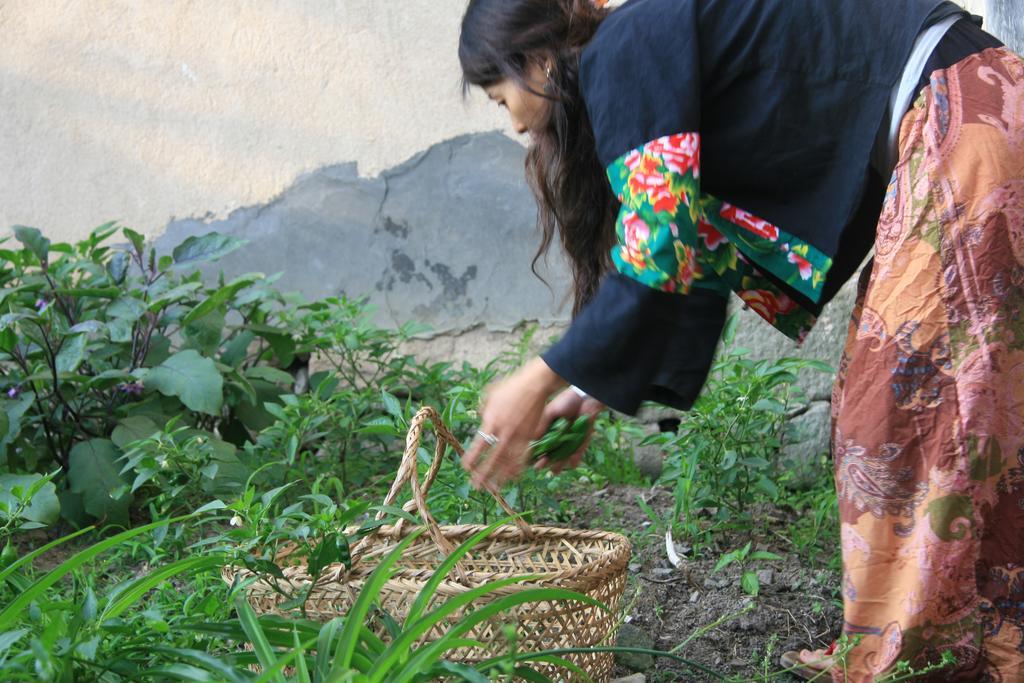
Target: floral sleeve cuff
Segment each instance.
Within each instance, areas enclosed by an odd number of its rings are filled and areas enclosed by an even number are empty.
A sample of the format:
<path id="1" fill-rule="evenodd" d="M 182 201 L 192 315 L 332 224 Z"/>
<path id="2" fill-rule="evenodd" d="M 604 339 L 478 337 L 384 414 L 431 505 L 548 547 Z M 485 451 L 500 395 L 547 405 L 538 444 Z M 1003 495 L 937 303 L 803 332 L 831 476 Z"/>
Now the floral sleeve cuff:
<path id="1" fill-rule="evenodd" d="M 731 289 L 763 318 L 789 337 L 801 342 L 816 320 L 814 315 L 800 307 L 775 281 L 813 301 L 819 301 L 831 260 L 817 249 L 760 218 L 700 191 L 700 137 L 698 133 L 684 133 L 656 139 L 618 158 L 606 169 L 609 181 L 622 206 L 617 223 L 618 243 L 611 256 L 618 272 L 645 285 L 662 291 L 686 294 L 695 286 L 725 294 Z"/>

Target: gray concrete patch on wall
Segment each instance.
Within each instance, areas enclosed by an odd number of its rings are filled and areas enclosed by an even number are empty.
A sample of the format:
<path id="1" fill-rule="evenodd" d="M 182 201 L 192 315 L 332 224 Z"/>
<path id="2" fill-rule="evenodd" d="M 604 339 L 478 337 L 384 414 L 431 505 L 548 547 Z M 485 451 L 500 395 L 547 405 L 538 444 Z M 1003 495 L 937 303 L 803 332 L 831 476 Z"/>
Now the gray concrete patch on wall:
<path id="1" fill-rule="evenodd" d="M 568 308 L 562 306 L 568 280 L 563 260 L 553 253 L 548 268 L 542 262 L 538 268 L 551 288 L 534 276 L 530 266 L 538 241 L 535 205 L 524 178 L 524 147 L 502 134 L 495 132 L 462 136 L 436 145 L 374 178 L 361 178 L 354 163 L 335 165 L 304 175 L 270 203 L 236 210 L 223 219 L 193 218 L 171 221 L 156 247 L 165 252 L 188 237 L 214 231 L 248 240 L 248 244 L 214 266 L 230 277 L 245 272 L 283 273 L 278 285 L 283 291 L 297 291 L 310 299 L 341 295 L 357 298 L 365 296 L 377 307 L 377 324 L 392 326 L 415 320 L 440 333 L 464 330 L 482 323 L 492 329 L 511 329 L 525 319 L 548 323 L 564 319 Z"/>

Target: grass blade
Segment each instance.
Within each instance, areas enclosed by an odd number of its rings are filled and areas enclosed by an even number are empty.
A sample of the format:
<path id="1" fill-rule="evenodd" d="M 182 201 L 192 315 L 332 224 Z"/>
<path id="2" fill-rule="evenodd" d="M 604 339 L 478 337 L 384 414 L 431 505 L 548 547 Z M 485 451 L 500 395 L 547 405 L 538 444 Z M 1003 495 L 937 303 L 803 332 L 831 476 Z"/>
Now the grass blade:
<path id="1" fill-rule="evenodd" d="M 269 672 L 259 679 L 276 683 L 286 683 L 279 670 L 274 670 L 277 660 L 272 648 L 266 637 L 252 608 L 243 595 L 237 595 L 235 599 L 235 605 L 239 620 L 250 642 L 264 672 Z"/>
<path id="2" fill-rule="evenodd" d="M 477 624 L 518 605 L 530 602 L 565 600 L 577 601 L 607 610 L 601 602 L 586 595 L 560 588 L 533 588 L 499 598 L 478 608 L 447 630 L 442 637 L 417 651 L 404 666 L 400 675 L 391 679 L 397 681 L 406 681 L 417 671 L 425 668 L 432 659 L 439 658 L 443 652 L 449 648 L 449 642 L 472 630 Z M 526 580 L 533 577 L 514 577 L 503 581 L 497 581 L 470 591 L 447 602 L 422 619 L 421 622 L 438 622 L 460 607 L 459 603 L 465 604 L 508 583 Z M 481 593 L 466 600 L 467 596 L 477 591 Z"/>
<path id="3" fill-rule="evenodd" d="M 480 586 L 448 600 L 434 610 L 407 627 L 402 633 L 400 637 L 393 640 L 387 651 L 379 658 L 373 670 L 369 672 L 370 680 L 375 683 L 380 683 L 389 679 L 385 678 L 397 663 L 409 654 L 415 642 L 437 624 L 459 609 L 477 599 L 502 588 L 529 580 L 534 577 L 524 576 L 497 580 L 483 586 Z"/>
<path id="4" fill-rule="evenodd" d="M 316 679 L 319 681 L 326 679 L 330 668 L 330 657 L 335 648 L 334 641 L 338 631 L 341 627 L 343 621 L 339 618 L 335 618 L 326 623 L 320 630 L 317 641 L 317 654 L 315 662 L 315 667 Z"/>
<path id="5" fill-rule="evenodd" d="M 435 593 L 438 587 L 460 559 L 485 537 L 504 524 L 508 523 L 513 518 L 509 517 L 498 521 L 473 535 L 461 544 L 446 558 L 441 563 L 421 590 L 410 608 L 405 621 L 405 626 L 409 626 L 418 619 Z"/>
<path id="6" fill-rule="evenodd" d="M 51 549 L 95 529 L 95 526 L 89 526 L 70 534 L 57 539 L 19 558 L 0 572 L 0 582 L 3 581 L 15 571 L 21 567 L 32 562 L 37 557 Z"/>
<path id="7" fill-rule="evenodd" d="M 256 681 L 256 683 L 268 683 L 272 681 L 282 681 L 286 680 L 282 676 L 282 671 L 294 662 L 297 668 L 301 664 L 305 671 L 305 651 L 315 644 L 316 639 L 314 638 L 305 643 L 301 643 L 296 638 L 296 644 L 289 653 L 277 660 L 272 667 L 264 668 L 262 674 Z M 308 681 L 308 671 L 306 671 L 307 678 L 302 680 Z"/>
<path id="8" fill-rule="evenodd" d="M 359 631 L 363 626 L 374 601 L 385 584 L 391 578 L 391 570 L 401 557 L 407 547 L 422 533 L 424 529 L 418 529 L 400 542 L 380 563 L 366 580 L 360 594 L 344 619 L 344 627 L 338 641 L 332 668 L 332 674 L 339 669 L 344 670 L 350 668 L 353 654 L 359 641 Z"/>
<path id="9" fill-rule="evenodd" d="M 433 667 L 424 680 L 437 680 L 441 678 L 441 674 L 446 674 L 457 677 L 456 680 L 460 680 L 469 683 L 491 683 L 489 678 L 472 667 L 467 665 L 453 662 L 440 662 Z"/>
<path id="10" fill-rule="evenodd" d="M 116 618 L 158 585 L 173 576 L 193 570 L 197 571 L 222 564 L 222 558 L 216 556 L 208 557 L 201 556 L 183 559 L 161 567 L 157 570 L 130 583 L 110 596 L 111 601 L 103 612 L 100 622 Z"/>
<path id="11" fill-rule="evenodd" d="M 300 642 L 297 629 L 293 629 L 294 644 L 293 651 L 299 652 L 295 667 L 298 678 L 300 683 L 311 683 L 310 675 L 307 667 L 305 655 L 305 650 L 317 640 L 315 639 L 305 646 Z"/>
<path id="12" fill-rule="evenodd" d="M 178 659 L 219 676 L 218 680 L 222 680 L 231 683 L 244 683 L 251 678 L 242 675 L 231 665 L 224 662 L 222 658 L 200 650 L 179 648 L 157 647 L 148 646 L 144 649 L 153 654 L 159 655 L 166 660 Z"/>
<path id="13" fill-rule="evenodd" d="M 190 514 L 168 520 L 164 520 L 126 531 L 99 542 L 75 554 L 36 581 L 25 591 L 20 594 L 0 612 L 0 632 L 8 630 L 21 611 L 34 601 L 42 598 L 44 592 L 68 574 L 80 568 L 104 552 L 128 539 L 149 531 L 158 527 L 192 518 L 195 514 Z"/>

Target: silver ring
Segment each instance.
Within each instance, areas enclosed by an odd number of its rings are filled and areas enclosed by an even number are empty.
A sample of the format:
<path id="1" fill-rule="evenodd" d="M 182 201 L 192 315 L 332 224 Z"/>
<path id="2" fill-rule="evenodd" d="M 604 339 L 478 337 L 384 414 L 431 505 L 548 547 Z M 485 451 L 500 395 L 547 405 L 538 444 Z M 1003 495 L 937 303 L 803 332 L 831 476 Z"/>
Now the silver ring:
<path id="1" fill-rule="evenodd" d="M 489 433 L 485 432 L 481 430 L 477 430 L 476 434 L 490 447 L 494 446 L 499 442 L 499 438 Z"/>

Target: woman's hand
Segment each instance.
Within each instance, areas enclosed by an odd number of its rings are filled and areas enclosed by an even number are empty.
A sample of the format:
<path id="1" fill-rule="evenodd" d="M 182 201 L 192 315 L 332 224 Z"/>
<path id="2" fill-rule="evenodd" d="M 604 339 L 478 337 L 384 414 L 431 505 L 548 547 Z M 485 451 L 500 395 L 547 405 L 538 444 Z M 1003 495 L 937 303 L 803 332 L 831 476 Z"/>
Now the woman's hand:
<path id="1" fill-rule="evenodd" d="M 572 469 L 579 466 L 593 435 L 593 423 L 597 415 L 605 409 L 604 405 L 595 399 L 581 396 L 571 388 L 563 391 L 545 406 L 541 420 L 542 424 L 548 426 L 559 417 L 563 417 L 571 422 L 581 415 L 591 416 L 587 436 L 580 448 L 569 457 L 555 462 L 550 462 L 548 458 L 543 457 L 538 460 L 535 466 L 539 468 L 548 467 L 557 474 L 567 469 Z"/>
<path id="2" fill-rule="evenodd" d="M 497 490 L 507 482 L 519 477 L 528 464 L 530 442 L 542 435 L 548 424 L 543 418 L 546 403 L 549 396 L 566 383 L 538 357 L 507 378 L 488 387 L 485 391 L 481 412 L 481 432 L 498 439 L 490 446 L 479 434 L 462 459 L 463 467 L 471 473 L 471 482 L 474 487 Z"/>

